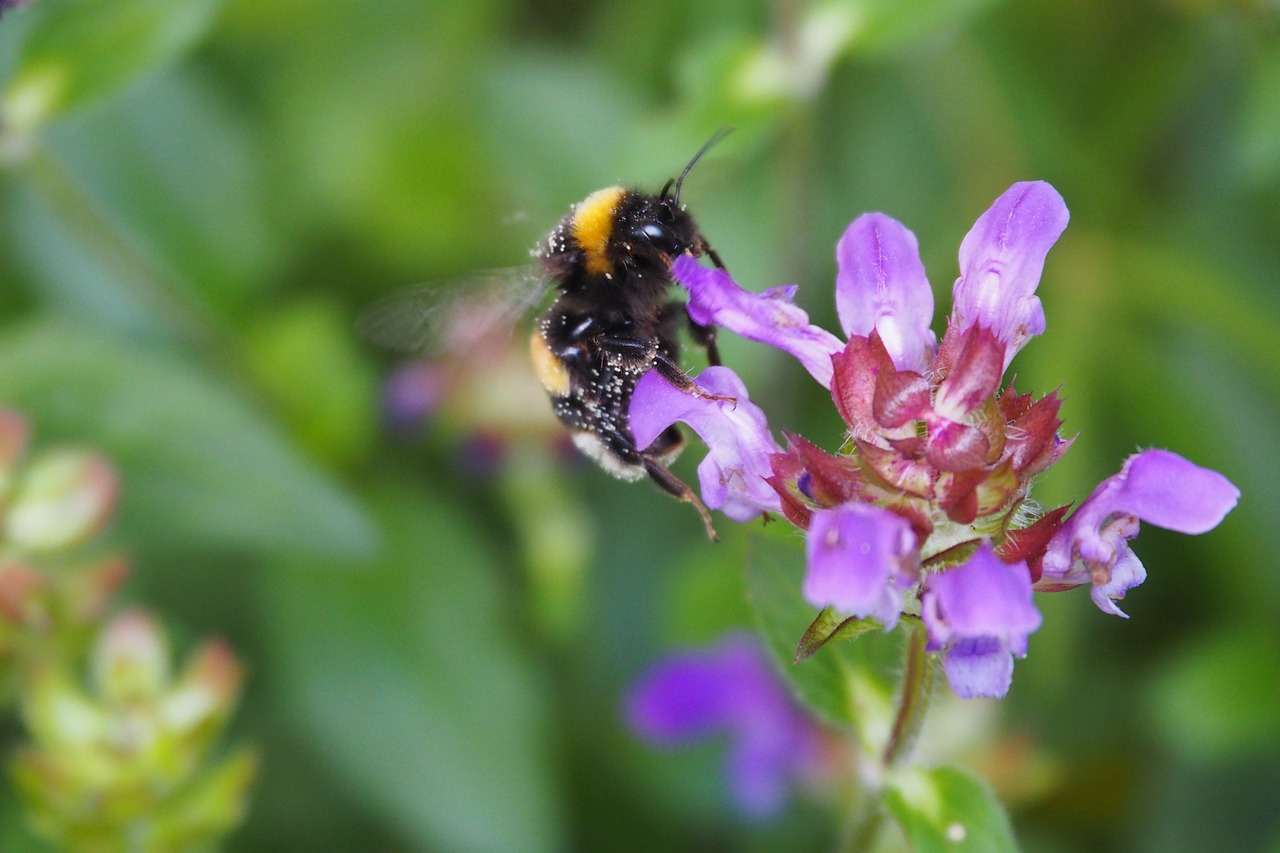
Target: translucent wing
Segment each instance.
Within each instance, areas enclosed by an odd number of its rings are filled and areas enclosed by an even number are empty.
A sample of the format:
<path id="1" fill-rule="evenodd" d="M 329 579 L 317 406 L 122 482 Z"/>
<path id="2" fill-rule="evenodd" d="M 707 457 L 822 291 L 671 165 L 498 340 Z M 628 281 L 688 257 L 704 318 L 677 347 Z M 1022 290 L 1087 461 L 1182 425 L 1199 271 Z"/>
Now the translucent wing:
<path id="1" fill-rule="evenodd" d="M 545 300 L 551 288 L 549 279 L 533 264 L 478 272 L 442 285 L 415 285 L 393 293 L 373 304 L 357 321 L 357 328 L 362 337 L 382 347 L 403 353 L 437 356 L 454 356 L 471 352 L 496 338 L 506 338 L 520 322 Z"/>

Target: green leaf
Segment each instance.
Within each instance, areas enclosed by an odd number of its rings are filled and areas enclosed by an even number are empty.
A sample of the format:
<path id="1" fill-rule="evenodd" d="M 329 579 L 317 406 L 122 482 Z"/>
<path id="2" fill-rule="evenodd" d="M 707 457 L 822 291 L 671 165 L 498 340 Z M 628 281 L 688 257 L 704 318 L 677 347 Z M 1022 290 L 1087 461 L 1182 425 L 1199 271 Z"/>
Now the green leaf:
<path id="1" fill-rule="evenodd" d="M 122 505 L 118 516 L 123 535 L 137 546 L 154 545 L 188 548 L 200 542 L 277 552 L 330 553 L 349 556 L 367 553 L 375 546 L 375 533 L 360 507 L 323 473 L 307 463 L 273 427 L 232 390 L 172 354 L 129 345 L 74 326 L 51 324 L 24 328 L 0 338 L 0 401 L 30 415 L 41 445 L 68 441 L 101 449 L 122 472 Z"/>
<path id="2" fill-rule="evenodd" d="M 550 733 L 550 713 L 524 637 L 506 616 L 496 561 L 485 545 L 492 534 L 470 524 L 449 504 L 385 482 L 378 484 L 375 510 L 383 524 L 388 546 L 378 561 L 353 574 L 348 566 L 301 565 L 265 575 L 260 604 L 281 669 L 266 679 L 278 685 L 296 723 L 366 805 L 412 838 L 411 848 L 480 851 L 546 851 L 562 848 Z"/>
<path id="3" fill-rule="evenodd" d="M 815 618 L 815 608 L 804 601 L 800 589 L 805 564 L 801 538 L 760 532 L 751 537 L 747 561 L 748 597 L 763 635 L 799 699 L 827 722 L 856 728 L 864 747 L 873 752 L 882 746 L 892 720 L 893 710 L 891 704 L 896 683 L 894 676 L 901 666 L 902 631 L 870 631 L 852 639 L 828 642 L 814 655 L 794 664 L 798 644 Z"/>
<path id="4" fill-rule="evenodd" d="M 367 453 L 379 428 L 376 419 L 378 408 L 376 381 L 372 370 L 359 356 L 350 333 L 350 319 L 334 301 L 314 299 L 293 303 L 277 314 L 261 316 L 248 337 L 248 357 L 259 384 L 269 392 L 292 432 L 314 457 L 336 464 L 350 463 Z"/>
<path id="5" fill-rule="evenodd" d="M 222 0 L 43 0 L 38 5 L 38 19 L 29 32 L 3 96 L 2 109 L 20 129 L 27 130 L 118 89 L 180 55 L 206 32 Z"/>
<path id="6" fill-rule="evenodd" d="M 959 768 L 943 767 L 934 769 L 908 768 L 893 773 L 887 780 L 886 800 L 890 811 L 902 826 L 915 853 L 967 853 L 1001 853 L 1019 850 L 1007 815 L 991 790 L 984 782 Z"/>
<path id="7" fill-rule="evenodd" d="M 278 221 L 267 212 L 270 189 L 248 122 L 225 93 L 218 91 L 206 75 L 178 69 L 131 88 L 106 109 L 92 110 L 49 131 L 50 166 L 66 175 L 63 187 L 35 168 L 23 172 L 55 216 L 60 238 L 90 250 L 99 267 L 110 269 L 112 258 L 96 232 L 108 228 L 123 245 L 153 267 L 152 276 L 171 289 L 173 298 L 191 298 L 223 315 L 261 306 L 266 283 L 276 279 L 284 250 Z M 61 283 L 62 288 L 88 289 L 88 277 Z M 23 240 L 39 239 L 32 226 L 24 231 Z M 33 278 L 40 275 L 45 267 L 32 263 Z M 90 222 L 84 208 L 91 207 L 97 218 Z M 75 296 L 83 301 L 91 296 L 78 291 Z"/>

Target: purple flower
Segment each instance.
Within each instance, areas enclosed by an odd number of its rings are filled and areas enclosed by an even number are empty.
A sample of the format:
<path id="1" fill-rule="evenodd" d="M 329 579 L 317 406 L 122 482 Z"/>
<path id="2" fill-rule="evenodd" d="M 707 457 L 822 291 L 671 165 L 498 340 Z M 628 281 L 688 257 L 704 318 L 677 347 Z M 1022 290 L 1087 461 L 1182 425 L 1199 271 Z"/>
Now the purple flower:
<path id="1" fill-rule="evenodd" d="M 906 520 L 888 510 L 860 503 L 846 503 L 832 508 L 813 510 L 806 540 L 807 569 L 803 586 L 804 598 L 819 608 L 832 607 L 843 613 L 859 617 L 876 617 L 888 631 L 896 625 L 902 608 L 904 591 L 916 582 L 907 564 L 917 549 L 915 538 Z"/>
<path id="2" fill-rule="evenodd" d="M 763 512 L 780 511 L 780 497 L 764 479 L 772 475 L 768 457 L 781 450 L 771 435 L 763 411 L 750 401 L 744 384 L 729 368 L 711 366 L 698 377 L 697 384 L 710 395 L 734 398 L 734 403 L 691 394 L 676 388 L 655 370 L 642 377 L 633 393 L 629 421 L 637 446 L 646 447 L 676 420 L 687 422 L 708 447 L 709 453 L 698 468 L 702 499 L 708 507 L 721 510 L 726 516 L 738 521 L 750 520 Z"/>
<path id="3" fill-rule="evenodd" d="M 1066 227 L 1069 217 L 1064 201 L 1054 188 L 1045 182 L 1014 183 L 977 221 L 962 242 L 959 255 L 961 274 L 953 288 L 953 312 L 950 326 L 960 332 L 976 324 L 988 329 L 1005 345 L 1003 371 L 1029 338 L 1045 331 L 1045 318 L 1040 301 L 1035 295 L 1047 253 Z"/>
<path id="4" fill-rule="evenodd" d="M 1119 473 L 1103 481 L 1059 529 L 1045 549 L 1039 588 L 1058 590 L 1091 582 L 1094 602 L 1105 612 L 1126 616 L 1113 602 L 1145 579 L 1145 569 L 1126 543 L 1138 534 L 1139 520 L 1182 533 L 1201 534 L 1215 528 L 1236 504 L 1240 491 L 1218 472 L 1199 467 L 1169 450 L 1146 450 L 1128 458 Z"/>
<path id="5" fill-rule="evenodd" d="M 943 651 L 943 669 L 953 690 L 962 698 L 1003 697 L 1011 683 L 1014 656 L 1026 657 L 1027 637 L 1041 625 L 1041 615 L 1032 602 L 1032 587 L 1029 569 L 1024 562 L 1006 563 L 999 559 L 989 545 L 982 545 L 966 563 L 927 576 L 921 603 L 921 614 L 929 634 L 929 651 Z"/>
<path id="6" fill-rule="evenodd" d="M 678 745 L 724 732 L 732 743 L 726 765 L 727 780 L 737 805 L 750 817 L 765 817 L 776 813 L 785 803 L 793 785 L 813 773 L 821 764 L 823 735 L 820 728 L 799 710 L 756 642 L 745 635 L 731 634 L 709 648 L 681 652 L 656 663 L 632 688 L 626 700 L 626 718 L 633 732 L 657 745 Z"/>

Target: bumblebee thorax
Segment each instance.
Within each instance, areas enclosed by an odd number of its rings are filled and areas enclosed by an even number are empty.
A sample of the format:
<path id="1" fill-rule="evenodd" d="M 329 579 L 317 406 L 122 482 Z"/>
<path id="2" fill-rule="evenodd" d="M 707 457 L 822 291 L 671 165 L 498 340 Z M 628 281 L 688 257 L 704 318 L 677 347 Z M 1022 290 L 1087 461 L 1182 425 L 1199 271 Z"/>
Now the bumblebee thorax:
<path id="1" fill-rule="evenodd" d="M 570 216 L 569 227 L 570 234 L 583 252 L 585 265 L 588 272 L 595 275 L 604 275 L 611 272 L 612 266 L 608 253 L 609 241 L 613 238 L 619 205 L 626 191 L 623 187 L 614 186 L 598 190 L 576 205 Z"/>

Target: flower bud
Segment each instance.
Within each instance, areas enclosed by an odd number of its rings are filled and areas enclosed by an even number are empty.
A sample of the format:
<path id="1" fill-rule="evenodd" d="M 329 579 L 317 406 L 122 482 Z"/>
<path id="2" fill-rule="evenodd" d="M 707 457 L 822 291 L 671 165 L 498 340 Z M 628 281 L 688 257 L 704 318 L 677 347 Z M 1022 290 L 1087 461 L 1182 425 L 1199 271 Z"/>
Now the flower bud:
<path id="1" fill-rule="evenodd" d="M 54 450 L 40 455 L 22 473 L 4 521 L 5 540 L 19 549 L 34 552 L 56 551 L 82 542 L 99 532 L 110 518 L 117 497 L 117 479 L 113 468 L 104 458 L 95 453 L 75 450 Z"/>

